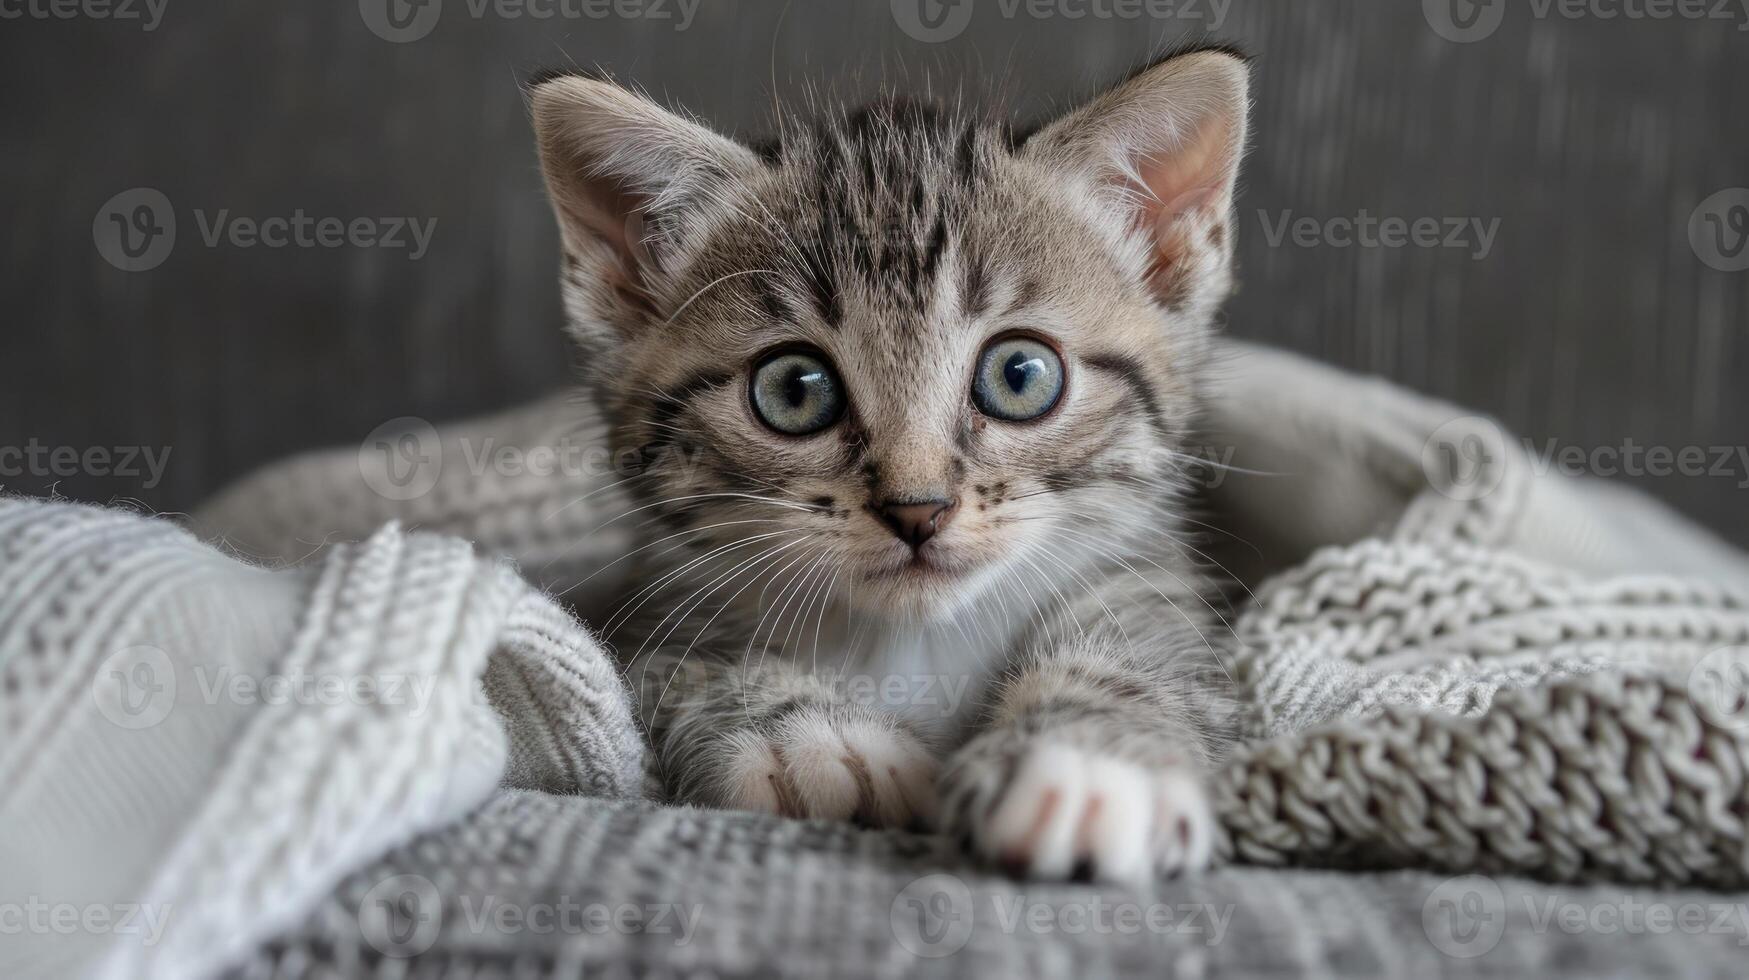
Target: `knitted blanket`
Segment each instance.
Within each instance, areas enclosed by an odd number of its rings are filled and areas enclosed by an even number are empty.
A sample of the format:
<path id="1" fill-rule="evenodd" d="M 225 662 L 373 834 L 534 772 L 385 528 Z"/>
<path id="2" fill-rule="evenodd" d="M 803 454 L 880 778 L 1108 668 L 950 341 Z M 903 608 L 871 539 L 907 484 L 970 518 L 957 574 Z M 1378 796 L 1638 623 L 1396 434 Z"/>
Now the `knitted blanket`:
<path id="1" fill-rule="evenodd" d="M 619 680 L 589 633 L 547 595 L 564 595 L 587 620 L 613 592 L 612 563 L 631 543 L 629 535 L 584 534 L 624 510 L 607 468 L 565 465 L 598 438 L 583 407 L 555 398 L 497 417 L 435 428 L 415 421 L 357 447 L 300 457 L 244 479 L 195 516 L 206 545 L 164 520 L 67 504 L 0 500 L 0 827 L 1 902 L 49 895 L 62 904 L 175 911 L 148 943 L 120 930 L 41 931 L 0 945 L 0 975 L 207 975 L 299 919 L 350 870 L 481 803 L 497 786 L 607 796 L 634 794 L 641 752 Z M 1239 547 L 1217 555 L 1255 589 L 1234 626 L 1245 646 L 1234 672 L 1251 707 L 1251 739 L 1217 780 L 1227 858 L 1245 863 L 1399 866 L 1718 887 L 1749 885 L 1749 714 L 1741 699 L 1749 660 L 1749 560 L 1650 500 L 1618 488 L 1543 472 L 1492 423 L 1378 382 L 1364 381 L 1287 355 L 1235 346 L 1209 414 L 1209 445 L 1236 449 L 1210 500 Z M 368 690 L 334 688 L 339 679 L 369 679 Z"/>
<path id="2" fill-rule="evenodd" d="M 295 922 L 344 875 L 401 841 L 464 816 L 499 786 L 621 797 L 639 789 L 642 752 L 618 675 L 586 629 L 502 562 L 481 560 L 464 541 L 383 528 L 361 543 L 336 546 L 304 567 L 271 573 L 202 544 L 168 521 L 79 505 L 0 498 L 0 870 L 0 906 L 9 913 L 0 947 L 0 977 L 196 977 L 209 975 Z"/>
<path id="3" fill-rule="evenodd" d="M 1234 624 L 1243 648 L 1234 672 L 1251 707 L 1251 739 L 1218 780 L 1225 857 L 1257 863 L 1359 864 L 1518 872 L 1548 878 L 1749 886 L 1749 708 L 1749 559 L 1650 499 L 1617 486 L 1548 471 L 1492 421 L 1376 380 L 1360 378 L 1284 353 L 1231 344 L 1207 419 L 1208 455 L 1230 460 L 1209 492 L 1232 543 L 1220 559 L 1257 586 Z M 581 469 L 479 469 L 480 446 L 514 447 L 527 458 L 563 458 L 600 437 L 585 405 L 565 398 L 419 435 L 427 494 L 384 494 L 382 464 L 370 447 L 310 456 L 251 477 L 219 498 L 202 515 L 209 529 L 271 556 L 298 555 L 392 517 L 464 535 L 491 552 L 517 556 L 534 581 L 590 609 L 625 542 L 585 533 L 625 510 L 608 476 Z"/>
<path id="4" fill-rule="evenodd" d="M 1454 871 L 1518 873 L 1556 881 L 1596 880 L 1741 888 L 1749 885 L 1749 585 L 1746 562 L 1652 501 L 1612 486 L 1539 471 L 1536 460 L 1494 423 L 1377 383 L 1345 397 L 1335 389 L 1351 379 L 1274 354 L 1250 351 L 1244 381 L 1225 388 L 1215 418 L 1235 439 L 1269 444 L 1260 427 L 1285 422 L 1284 402 L 1299 407 L 1285 437 L 1355 473 L 1402 487 L 1396 495 L 1361 492 L 1366 499 L 1402 501 L 1372 535 L 1325 546 L 1259 587 L 1234 625 L 1242 642 L 1237 673 L 1251 711 L 1251 740 L 1225 768 L 1217 785 L 1225 855 L 1253 863 L 1428 867 Z"/>

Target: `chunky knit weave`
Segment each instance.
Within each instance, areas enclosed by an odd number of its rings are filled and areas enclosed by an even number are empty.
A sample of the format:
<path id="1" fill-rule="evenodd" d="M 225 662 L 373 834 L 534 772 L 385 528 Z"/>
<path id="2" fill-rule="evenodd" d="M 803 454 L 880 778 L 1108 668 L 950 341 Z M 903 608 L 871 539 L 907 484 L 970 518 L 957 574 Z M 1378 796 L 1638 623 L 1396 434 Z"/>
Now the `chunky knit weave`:
<path id="1" fill-rule="evenodd" d="M 287 922 L 351 865 L 480 801 L 495 780 L 535 789 L 623 794 L 636 780 L 638 746 L 619 686 L 589 636 L 541 594 L 457 542 L 377 528 L 401 518 L 467 537 L 482 554 L 508 556 L 547 590 L 566 591 L 621 555 L 626 542 L 581 532 L 612 517 L 611 473 L 506 474 L 473 466 L 486 437 L 526 450 L 578 428 L 578 407 L 557 400 L 436 434 L 442 471 L 425 494 L 386 493 L 367 451 L 310 455 L 248 478 L 197 517 L 203 532 L 264 557 L 309 563 L 273 574 L 203 548 L 162 522 L 66 505 L 0 505 L 0 827 L 7 890 L 170 902 L 187 916 L 163 944 L 145 951 L 106 936 L 0 945 L 0 975 L 62 964 L 106 963 L 111 973 L 204 971 Z M 1749 883 L 1746 719 L 1706 712 L 1689 697 L 1694 664 L 1749 642 L 1749 560 L 1645 498 L 1605 486 L 1535 473 L 1489 423 L 1377 382 L 1366 382 L 1284 355 L 1239 348 L 1211 405 L 1210 439 L 1240 450 L 1216 500 L 1232 533 L 1256 545 L 1259 570 L 1272 572 L 1234 625 L 1246 645 L 1234 672 L 1252 708 L 1252 738 L 1216 782 L 1228 855 L 1240 861 L 1506 870 L 1550 878 L 1729 886 Z M 137 668 L 141 644 L 163 649 L 177 672 L 222 657 L 249 673 L 302 665 L 353 674 L 398 670 L 435 678 L 440 695 L 482 691 L 504 719 L 473 698 L 435 696 L 426 716 L 356 708 L 325 712 L 210 704 L 136 731 L 119 727 L 101 691 L 106 659 Z M 1462 486 L 1425 449 L 1453 428 L 1500 444 Z M 310 950 L 358 941 L 356 916 L 310 938 Z M 711 887 L 731 907 L 751 899 L 727 879 Z M 592 581 L 571 594 L 584 609 L 604 586 Z"/>
<path id="2" fill-rule="evenodd" d="M 1671 579 L 1629 578 L 1597 582 L 1453 540 L 1434 542 L 1373 541 L 1320 553 L 1303 567 L 1270 583 L 1240 623 L 1257 741 L 1240 751 L 1217 786 L 1233 855 L 1250 862 L 1428 865 L 1452 870 L 1517 872 L 1557 880 L 1598 879 L 1734 887 L 1749 885 L 1748 724 L 1705 711 L 1690 698 L 1690 670 L 1711 652 L 1749 646 L 1749 602 L 1728 592 Z"/>
<path id="3" fill-rule="evenodd" d="M 272 573 L 222 555 L 166 521 L 84 506 L 0 498 L 0 828 L 0 900 L 10 909 L 53 906 L 131 916 L 127 928 L 20 928 L 0 942 L 0 976 L 201 976 L 290 922 L 345 874 L 391 845 L 462 816 L 499 785 L 624 796 L 639 786 L 641 749 L 618 676 L 587 631 L 502 563 L 480 560 L 465 542 L 383 528 L 363 543 L 332 548 L 319 563 Z M 155 914 L 165 923 L 156 936 L 141 933 Z"/>
<path id="4" fill-rule="evenodd" d="M 1312 552 L 1269 578 L 1234 623 L 1244 650 L 1234 671 L 1252 711 L 1252 739 L 1218 781 L 1227 855 L 1256 863 L 1354 863 L 1516 871 L 1556 879 L 1591 878 L 1714 884 L 1746 883 L 1743 782 L 1749 726 L 1710 722 L 1688 698 L 1688 673 L 1701 658 L 1749 641 L 1749 562 L 1646 499 L 1611 488 L 1540 473 L 1495 423 L 1377 382 L 1362 381 L 1286 355 L 1234 345 L 1211 407 L 1210 436 L 1237 449 L 1236 467 L 1279 475 L 1251 481 L 1235 474 L 1221 491 L 1240 539 L 1290 542 L 1279 553 Z M 208 517 L 225 532 L 274 541 L 361 532 L 384 513 L 380 495 L 366 495 L 322 524 L 300 524 L 281 487 L 322 483 L 330 503 L 351 459 L 338 455 L 268 471 L 227 495 Z M 444 526 L 476 538 L 483 549 L 587 568 L 612 560 L 590 536 L 565 540 L 568 529 L 505 520 L 488 506 L 473 523 L 453 505 Z M 531 482 L 519 475 L 515 493 L 471 487 L 446 499 L 560 499 L 605 521 L 617 506 L 586 480 Z M 489 421 L 540 446 L 588 417 L 575 403 L 549 401 Z"/>
<path id="5" fill-rule="evenodd" d="M 1466 881 L 1431 872 L 1349 873 L 1234 866 L 1140 890 L 1072 883 L 1018 882 L 968 864 L 949 840 L 751 814 L 507 791 L 456 824 L 393 851 L 336 887 L 301 923 L 275 938 L 228 976 L 229 980 L 570 980 L 574 978 L 804 980 L 961 980 L 1353 977 L 1383 980 L 1495 980 L 1502 977 L 1572 980 L 1618 977 L 1741 978 L 1748 934 L 1730 895 L 1600 885 L 1552 886 L 1510 877 L 1480 884 L 1475 894 L 1499 932 L 1471 931 L 1440 913 L 1440 901 L 1465 894 Z M 621 907 L 655 902 L 676 913 L 649 930 L 479 928 L 479 908 Z M 1541 926 L 1551 905 L 1570 908 L 1730 909 L 1729 928 L 1630 934 Z M 360 933 L 371 900 L 394 882 L 430 883 L 413 938 L 427 950 L 406 960 L 386 957 Z M 1123 924 L 1119 909 L 1155 915 Z M 692 917 L 693 932 L 682 936 L 679 913 Z"/>

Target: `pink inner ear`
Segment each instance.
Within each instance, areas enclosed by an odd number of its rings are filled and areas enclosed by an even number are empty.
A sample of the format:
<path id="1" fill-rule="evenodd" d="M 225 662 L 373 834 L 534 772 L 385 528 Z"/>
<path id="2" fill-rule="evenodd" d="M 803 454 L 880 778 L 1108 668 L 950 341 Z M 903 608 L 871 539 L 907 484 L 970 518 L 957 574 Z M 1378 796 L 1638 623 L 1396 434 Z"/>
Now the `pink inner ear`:
<path id="1" fill-rule="evenodd" d="M 627 308 L 651 315 L 653 308 L 649 290 L 651 256 L 647 246 L 644 214 L 647 198 L 614 181 L 597 178 L 578 182 L 566 195 L 554 197 L 565 216 L 568 236 L 584 239 L 575 247 L 606 246 L 611 257 L 605 262 L 594 256 L 583 257 L 600 282 L 609 288 Z"/>
<path id="2" fill-rule="evenodd" d="M 1154 249 L 1150 280 L 1157 297 L 1169 304 L 1179 302 L 1193 286 L 1191 264 L 1187 261 L 1193 249 L 1203 247 L 1202 236 L 1192 233 L 1193 221 L 1221 221 L 1231 192 L 1233 150 L 1230 129 L 1222 117 L 1214 116 L 1201 121 L 1187 142 L 1171 150 L 1142 157 L 1135 168 L 1142 185 L 1138 189 L 1140 204 L 1133 219 L 1153 237 Z"/>
<path id="3" fill-rule="evenodd" d="M 610 246 L 628 274 L 632 272 L 642 247 L 643 221 L 638 200 L 631 194 L 625 192 L 614 182 L 596 178 L 588 183 L 588 208 L 587 225 L 590 231 Z"/>
<path id="4" fill-rule="evenodd" d="M 1165 232 L 1169 224 L 1190 212 L 1221 205 L 1230 191 L 1232 154 L 1230 129 L 1223 117 L 1217 115 L 1201 120 L 1187 142 L 1173 149 L 1144 156 L 1137 163 L 1136 171 L 1141 180 L 1142 205 L 1136 220 L 1159 233 Z"/>
<path id="5" fill-rule="evenodd" d="M 643 211 L 647 203 L 645 196 L 624 189 L 618 182 L 597 178 L 582 183 L 575 197 L 563 203 L 573 226 L 610 248 L 615 262 L 600 271 L 618 287 L 641 288 L 645 283 L 645 267 L 650 260 Z"/>

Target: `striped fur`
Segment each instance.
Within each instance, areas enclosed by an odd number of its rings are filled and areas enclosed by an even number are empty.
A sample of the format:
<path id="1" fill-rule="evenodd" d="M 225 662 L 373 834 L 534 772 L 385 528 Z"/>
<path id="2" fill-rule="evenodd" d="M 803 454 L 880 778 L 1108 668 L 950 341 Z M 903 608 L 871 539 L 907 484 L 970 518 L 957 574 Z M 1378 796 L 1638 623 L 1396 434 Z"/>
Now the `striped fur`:
<path id="1" fill-rule="evenodd" d="M 1220 623 L 1184 523 L 1195 468 L 1187 453 L 1213 315 L 1231 287 L 1232 193 L 1245 136 L 1245 63 L 1231 52 L 1211 48 L 1166 58 L 1064 117 L 1025 133 L 954 108 L 892 99 L 848 111 L 782 117 L 771 141 L 744 146 L 601 79 L 557 76 L 530 92 L 550 191 L 564 232 L 566 305 L 588 383 L 612 422 L 616 448 L 637 450 L 627 484 L 650 531 L 639 592 L 609 625 L 634 682 L 671 792 L 693 802 L 881 824 L 934 823 L 1026 873 L 1127 875 L 1197 865 L 1209 829 L 1197 774 L 1218 756 L 1228 719 Z M 747 394 L 750 369 L 761 353 L 795 345 L 817 350 L 836 367 L 850 404 L 841 422 L 812 437 L 782 436 L 759 423 Z M 1031 423 L 982 416 L 968 398 L 973 364 L 989 340 L 1019 330 L 1061 350 L 1068 384 L 1057 408 Z M 957 500 L 953 520 L 915 555 L 876 515 L 883 501 Z"/>

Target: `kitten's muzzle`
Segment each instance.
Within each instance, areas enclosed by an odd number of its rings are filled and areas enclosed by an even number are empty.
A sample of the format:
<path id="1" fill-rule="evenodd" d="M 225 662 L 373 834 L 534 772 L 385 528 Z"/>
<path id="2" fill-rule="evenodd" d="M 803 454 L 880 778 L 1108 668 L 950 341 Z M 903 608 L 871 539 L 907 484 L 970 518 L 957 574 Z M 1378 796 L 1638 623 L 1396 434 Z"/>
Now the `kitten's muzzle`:
<path id="1" fill-rule="evenodd" d="M 876 508 L 877 514 L 899 539 L 907 543 L 915 551 L 947 525 L 958 509 L 958 500 L 937 499 L 919 502 L 904 502 L 888 501 Z"/>

